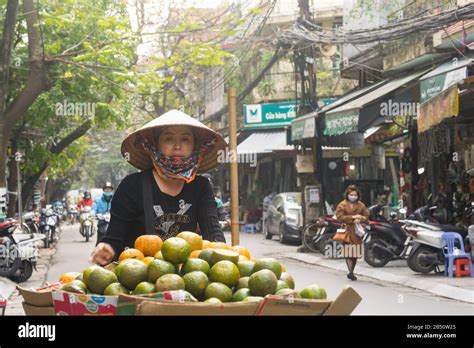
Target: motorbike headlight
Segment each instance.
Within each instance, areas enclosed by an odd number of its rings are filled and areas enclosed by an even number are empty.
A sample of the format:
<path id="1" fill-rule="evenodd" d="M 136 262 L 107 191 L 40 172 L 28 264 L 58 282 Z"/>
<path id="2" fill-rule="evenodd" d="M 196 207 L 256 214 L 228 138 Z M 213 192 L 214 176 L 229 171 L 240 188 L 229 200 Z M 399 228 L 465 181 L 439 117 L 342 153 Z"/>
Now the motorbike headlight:
<path id="1" fill-rule="evenodd" d="M 87 221 L 84 222 L 84 225 L 87 226 L 91 226 L 91 222 L 87 220 Z"/>

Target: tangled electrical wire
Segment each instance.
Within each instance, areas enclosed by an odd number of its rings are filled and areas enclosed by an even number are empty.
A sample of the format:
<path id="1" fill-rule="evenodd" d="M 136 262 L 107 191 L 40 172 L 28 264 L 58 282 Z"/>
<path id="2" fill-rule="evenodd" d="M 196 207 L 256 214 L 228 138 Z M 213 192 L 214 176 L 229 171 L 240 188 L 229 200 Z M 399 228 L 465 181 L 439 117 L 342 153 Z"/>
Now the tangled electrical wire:
<path id="1" fill-rule="evenodd" d="M 305 20 L 297 22 L 290 28 L 280 33 L 279 42 L 292 47 L 308 46 L 316 44 L 345 44 L 362 45 L 378 41 L 384 43 L 396 40 L 405 37 L 410 34 L 422 31 L 438 30 L 445 26 L 462 20 L 474 18 L 474 2 L 470 4 L 438 14 L 426 15 L 421 14 L 376 28 L 370 29 L 348 30 L 336 30 L 328 31 L 320 26 Z"/>

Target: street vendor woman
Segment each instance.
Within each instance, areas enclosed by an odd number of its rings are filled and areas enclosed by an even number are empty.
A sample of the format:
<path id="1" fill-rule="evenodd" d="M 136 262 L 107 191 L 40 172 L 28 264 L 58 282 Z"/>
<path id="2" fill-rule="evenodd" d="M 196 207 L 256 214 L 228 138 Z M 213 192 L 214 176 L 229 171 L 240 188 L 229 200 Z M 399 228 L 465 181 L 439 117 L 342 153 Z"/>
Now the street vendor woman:
<path id="1" fill-rule="evenodd" d="M 150 122 L 124 139 L 121 149 L 122 155 L 134 166 L 143 171 L 126 176 L 118 187 L 111 204 L 111 219 L 105 236 L 98 243 L 91 256 L 91 261 L 104 266 L 117 258 L 126 247 L 133 248 L 135 239 L 144 234 L 155 234 L 165 240 L 183 231 L 196 231 L 198 226 L 204 240 L 226 242 L 219 223 L 216 202 L 209 180 L 196 174 L 211 170 L 218 165 L 218 153 L 225 150 L 225 142 L 223 137 L 195 119 L 177 110 L 171 110 Z M 144 202 L 152 202 L 146 211 Z"/>

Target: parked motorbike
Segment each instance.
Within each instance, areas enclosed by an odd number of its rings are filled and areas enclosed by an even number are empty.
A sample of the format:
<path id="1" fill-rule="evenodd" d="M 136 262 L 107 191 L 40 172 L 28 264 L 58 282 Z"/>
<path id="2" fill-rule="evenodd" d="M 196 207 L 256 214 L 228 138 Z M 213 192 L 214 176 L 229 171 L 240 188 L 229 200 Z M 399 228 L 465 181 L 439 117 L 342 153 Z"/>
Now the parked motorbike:
<path id="1" fill-rule="evenodd" d="M 388 207 L 378 204 L 371 206 L 367 209 L 370 211 L 369 219 L 370 221 L 374 221 L 390 223 L 394 222 L 397 218 L 397 214 L 395 211 L 391 211 L 388 220 L 385 216 L 384 211 L 384 209 Z"/>
<path id="2" fill-rule="evenodd" d="M 107 212 L 103 214 L 96 214 L 97 219 L 98 221 L 97 226 L 98 240 L 100 240 L 105 236 L 110 220 L 110 214 L 111 213 Z"/>
<path id="3" fill-rule="evenodd" d="M 46 209 L 42 209 L 41 213 L 40 222 L 40 226 L 39 230 L 44 236 L 44 244 L 46 248 L 49 248 L 50 244 L 56 240 L 59 226 L 58 219 L 59 221 L 58 215 L 50 208 Z"/>
<path id="4" fill-rule="evenodd" d="M 434 213 L 437 209 L 437 206 L 434 206 L 426 205 L 417 209 L 411 214 L 409 215 L 408 219 L 431 223 L 440 223 L 436 217 L 435 217 Z"/>
<path id="5" fill-rule="evenodd" d="M 403 229 L 401 223 L 393 223 L 374 221 L 369 221 L 369 224 L 365 227 L 366 233 L 363 238 L 364 244 L 364 261 L 372 267 L 384 267 L 388 262 L 405 258 L 407 245 L 405 243 L 408 237 L 407 233 Z"/>
<path id="6" fill-rule="evenodd" d="M 405 258 L 405 251 L 406 247 L 405 243 L 408 237 L 407 233 L 402 229 L 402 225 L 397 217 L 398 215 L 396 212 L 392 211 L 388 220 L 384 217 L 381 205 L 378 205 L 369 207 L 370 214 L 368 223 L 365 228 L 366 233 L 363 238 L 364 246 L 364 261 L 373 267 L 384 267 L 388 262 Z M 406 214 L 406 209 L 401 208 L 398 213 L 403 216 Z"/>
<path id="7" fill-rule="evenodd" d="M 95 226 L 94 225 L 95 221 L 94 218 L 91 213 L 91 207 L 89 206 L 88 206 L 81 208 L 79 220 L 80 218 L 80 234 L 84 237 L 87 243 L 94 233 Z"/>
<path id="8" fill-rule="evenodd" d="M 324 255 L 326 246 L 331 240 L 336 232 L 336 230 L 342 226 L 342 223 L 338 221 L 335 217 L 329 216 L 324 216 L 319 218 L 316 222 L 307 226 L 303 231 L 303 235 L 302 240 L 305 247 L 314 252 L 319 252 Z"/>
<path id="9" fill-rule="evenodd" d="M 327 243 L 330 243 L 337 229 L 341 227 L 342 223 L 335 218 L 336 217 L 327 215 L 318 219 L 314 224 L 310 224 L 303 232 L 303 244 L 310 250 L 314 252 L 319 252 L 324 255 Z M 375 221 L 388 222 L 383 213 L 383 207 L 380 205 L 375 205 L 368 208 L 371 213 L 369 219 Z M 395 219 L 396 215 L 391 214 L 391 220 Z"/>
<path id="10" fill-rule="evenodd" d="M 28 230 L 24 232 L 36 233 L 39 233 L 39 214 L 38 214 L 34 212 L 28 212 L 23 215 L 23 221 L 26 226 L 27 226 Z"/>
<path id="11" fill-rule="evenodd" d="M 45 236 L 39 233 L 14 233 L 19 231 L 18 226 L 18 221 L 10 219 L 0 224 L 0 276 L 7 277 L 16 282 L 24 282 L 30 278 L 34 268 L 36 271 L 36 265 L 38 254 L 39 243 Z"/>
<path id="12" fill-rule="evenodd" d="M 450 225 L 445 225 L 429 223 L 413 220 L 402 220 L 404 230 L 409 236 L 405 242 L 407 247 L 405 250 L 405 256 L 407 259 L 407 264 L 409 268 L 416 272 L 426 274 L 436 270 L 440 265 L 444 265 L 444 258 L 443 249 L 445 246 L 442 239 L 443 232 L 458 232 L 465 241 L 465 245 L 469 245 L 467 230 L 461 227 Z"/>

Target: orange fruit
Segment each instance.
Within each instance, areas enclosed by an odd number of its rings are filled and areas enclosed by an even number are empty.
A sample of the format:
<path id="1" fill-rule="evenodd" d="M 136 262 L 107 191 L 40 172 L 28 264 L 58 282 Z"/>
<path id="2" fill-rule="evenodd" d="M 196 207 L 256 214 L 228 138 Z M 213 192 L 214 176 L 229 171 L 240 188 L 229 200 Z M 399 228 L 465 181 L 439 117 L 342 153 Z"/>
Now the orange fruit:
<path id="1" fill-rule="evenodd" d="M 134 247 L 139 250 L 145 255 L 143 256 L 154 256 L 159 250 L 160 252 L 163 242 L 162 240 L 159 236 L 155 235 L 142 235 L 135 240 Z"/>
<path id="2" fill-rule="evenodd" d="M 251 256 L 250 259 L 250 261 L 252 261 L 256 262 L 257 260 L 255 257 Z"/>
<path id="3" fill-rule="evenodd" d="M 141 260 L 145 257 L 143 253 L 140 250 L 132 248 L 128 248 L 130 249 L 126 249 L 120 254 L 119 259 L 120 262 L 126 259 L 136 259 Z"/>
<path id="4" fill-rule="evenodd" d="M 187 231 L 184 231 L 179 233 L 176 237 L 181 238 L 185 240 L 189 243 L 190 246 L 192 251 L 198 250 L 202 250 L 203 246 L 203 243 L 202 236 L 196 233 Z"/>
<path id="5" fill-rule="evenodd" d="M 202 250 L 196 250 L 192 251 L 189 257 L 190 258 L 198 258 L 200 253 L 201 253 Z"/>
<path id="6" fill-rule="evenodd" d="M 239 255 L 239 261 L 238 259 L 239 263 L 241 261 L 248 261 L 250 260 L 246 257 L 242 255 Z"/>
<path id="7" fill-rule="evenodd" d="M 208 249 L 211 248 L 211 242 L 207 240 L 203 240 L 202 245 L 202 250 Z"/>
<path id="8" fill-rule="evenodd" d="M 251 255 L 249 250 L 245 247 L 240 245 L 236 245 L 231 247 L 232 250 L 247 258 L 248 259 L 250 259 Z"/>
<path id="9" fill-rule="evenodd" d="M 231 250 L 231 247 L 225 243 L 223 242 L 211 242 L 211 246 L 210 247 L 214 249 L 224 249 Z"/>
<path id="10" fill-rule="evenodd" d="M 282 272 L 286 272 L 286 269 L 284 265 L 281 265 L 282 269 Z"/>
<path id="11" fill-rule="evenodd" d="M 142 259 L 142 260 L 147 266 L 151 261 L 155 260 L 155 258 L 151 256 L 148 256 Z"/>
<path id="12" fill-rule="evenodd" d="M 163 258 L 168 261 L 174 264 L 181 264 L 186 262 L 192 251 L 190 246 L 188 242 L 182 238 L 177 237 L 173 237 L 166 240 L 163 244 L 162 250 L 161 250 Z"/>
<path id="13" fill-rule="evenodd" d="M 82 273 L 76 272 L 68 272 L 63 274 L 62 274 L 59 279 L 59 281 L 64 283 L 68 283 L 76 279 Z"/>

